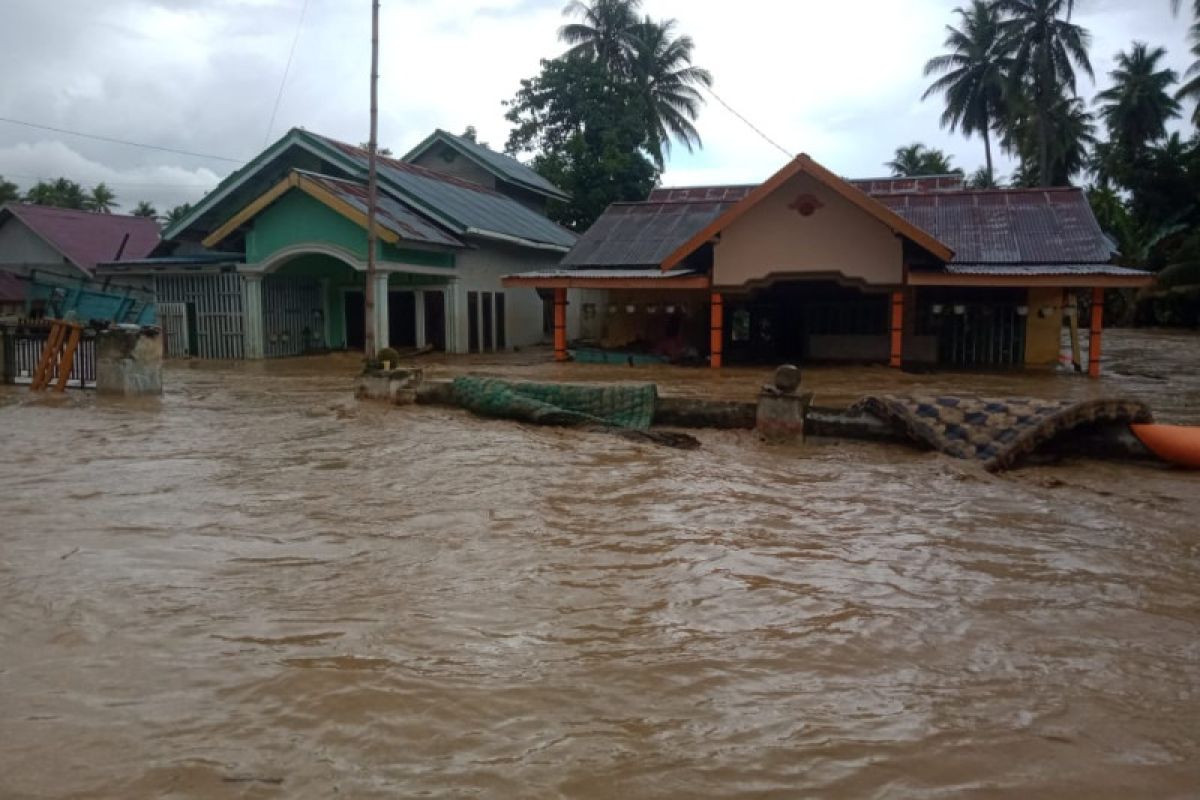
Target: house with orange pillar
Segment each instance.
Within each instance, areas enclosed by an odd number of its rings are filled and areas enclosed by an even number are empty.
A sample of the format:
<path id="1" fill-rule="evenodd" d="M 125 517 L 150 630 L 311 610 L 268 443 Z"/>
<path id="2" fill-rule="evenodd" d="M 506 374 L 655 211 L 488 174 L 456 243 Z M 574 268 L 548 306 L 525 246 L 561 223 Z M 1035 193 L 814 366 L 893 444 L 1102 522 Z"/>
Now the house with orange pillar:
<path id="1" fill-rule="evenodd" d="M 1146 286 L 1151 274 L 1114 265 L 1115 247 L 1099 226 L 1082 191 L 1075 188 L 973 190 L 958 176 L 845 180 L 802 153 L 762 185 L 658 188 L 643 202 L 613 203 L 555 268 L 505 276 L 504 286 L 533 288 L 554 298 L 555 356 L 560 359 L 591 353 L 635 354 L 711 365 L 825 361 L 886 363 L 892 366 L 995 369 L 1058 365 L 1064 317 L 1075 311 L 1080 297 L 1091 307 L 1090 370 L 1098 375 L 1105 289 Z"/>

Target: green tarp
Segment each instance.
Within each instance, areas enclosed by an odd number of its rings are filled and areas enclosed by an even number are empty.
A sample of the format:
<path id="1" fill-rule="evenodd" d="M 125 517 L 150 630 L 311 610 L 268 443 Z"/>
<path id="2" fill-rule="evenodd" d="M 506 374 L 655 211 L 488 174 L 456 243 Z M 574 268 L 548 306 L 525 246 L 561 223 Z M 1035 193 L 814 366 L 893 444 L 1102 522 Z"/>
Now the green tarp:
<path id="1" fill-rule="evenodd" d="M 505 381 L 498 379 L 467 376 L 454 379 L 454 391 L 457 402 L 463 407 L 483 416 L 510 419 L 544 425 L 596 425 L 633 430 L 647 430 L 653 422 L 657 397 L 656 386 L 652 384 L 607 385 L 547 384 Z"/>

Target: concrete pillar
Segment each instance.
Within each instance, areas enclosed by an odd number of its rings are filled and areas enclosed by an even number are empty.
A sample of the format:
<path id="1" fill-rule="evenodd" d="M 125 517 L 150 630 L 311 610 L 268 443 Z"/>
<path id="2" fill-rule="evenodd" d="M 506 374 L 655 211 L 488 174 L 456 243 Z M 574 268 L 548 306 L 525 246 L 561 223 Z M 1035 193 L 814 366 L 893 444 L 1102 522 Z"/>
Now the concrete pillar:
<path id="1" fill-rule="evenodd" d="M 327 349 L 332 348 L 331 339 L 331 315 L 332 311 L 331 307 L 330 298 L 331 281 L 326 278 L 320 280 L 320 289 L 322 296 L 322 311 L 323 323 L 322 330 L 318 332 L 322 339 L 322 346 Z"/>
<path id="2" fill-rule="evenodd" d="M 565 288 L 554 289 L 554 343 L 555 361 L 568 361 L 566 319 L 567 304 Z"/>
<path id="3" fill-rule="evenodd" d="M 98 333 L 96 340 L 96 389 L 98 393 L 123 396 L 160 395 L 162 391 L 162 341 L 159 332 L 149 333 L 135 327 L 115 327 Z"/>
<path id="4" fill-rule="evenodd" d="M 447 341 L 447 352 L 457 354 L 467 354 L 469 343 L 467 327 L 466 291 L 462 281 L 453 278 L 447 285 L 445 289 Z"/>
<path id="5" fill-rule="evenodd" d="M 1104 289 L 1096 287 L 1092 291 L 1092 298 L 1091 321 L 1089 335 L 1089 358 L 1088 375 L 1092 378 L 1099 378 L 1101 373 L 1102 337 L 1104 305 L 1105 305 Z"/>
<path id="6" fill-rule="evenodd" d="M 376 347 L 377 351 L 390 346 L 389 337 L 389 316 L 388 289 L 389 277 L 388 273 L 376 273 L 375 278 L 375 304 L 374 327 Z"/>
<path id="7" fill-rule="evenodd" d="M 713 292 L 711 296 L 710 325 L 710 368 L 717 369 L 722 368 L 723 358 L 724 324 L 723 301 L 722 294 Z"/>
<path id="8" fill-rule="evenodd" d="M 424 290 L 414 290 L 414 311 L 415 341 L 416 347 L 421 348 L 426 346 L 425 301 L 425 295 Z"/>
<path id="9" fill-rule="evenodd" d="M 904 321 L 905 291 L 894 291 L 891 295 L 891 321 L 890 330 L 891 334 L 889 366 L 893 368 L 901 368 L 903 359 Z"/>
<path id="10" fill-rule="evenodd" d="M 263 284 L 264 276 L 260 274 L 244 274 L 243 279 L 244 348 L 246 359 L 263 359 L 265 355 L 265 333 Z"/>

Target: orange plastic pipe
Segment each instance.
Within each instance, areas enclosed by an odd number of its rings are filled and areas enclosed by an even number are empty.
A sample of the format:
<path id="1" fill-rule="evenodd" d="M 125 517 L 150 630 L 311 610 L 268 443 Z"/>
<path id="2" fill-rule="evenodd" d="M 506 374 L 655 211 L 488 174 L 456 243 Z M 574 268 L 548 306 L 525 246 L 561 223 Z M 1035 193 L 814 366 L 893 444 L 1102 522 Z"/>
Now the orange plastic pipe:
<path id="1" fill-rule="evenodd" d="M 903 341 L 904 292 L 895 290 L 892 294 L 891 315 L 891 334 L 890 367 L 899 369 L 902 365 Z"/>
<path id="2" fill-rule="evenodd" d="M 710 368 L 719 369 L 722 365 L 724 331 L 723 314 L 723 296 L 719 293 L 712 293 L 711 298 L 710 329 Z"/>
<path id="3" fill-rule="evenodd" d="M 1088 373 L 1090 378 L 1099 378 L 1101 373 L 1102 337 L 1104 302 L 1104 289 L 1098 287 L 1093 289 L 1090 331 L 1089 332 L 1089 362 Z"/>
<path id="4" fill-rule="evenodd" d="M 561 362 L 568 361 L 566 325 L 566 288 L 554 289 L 554 346 L 555 360 Z"/>

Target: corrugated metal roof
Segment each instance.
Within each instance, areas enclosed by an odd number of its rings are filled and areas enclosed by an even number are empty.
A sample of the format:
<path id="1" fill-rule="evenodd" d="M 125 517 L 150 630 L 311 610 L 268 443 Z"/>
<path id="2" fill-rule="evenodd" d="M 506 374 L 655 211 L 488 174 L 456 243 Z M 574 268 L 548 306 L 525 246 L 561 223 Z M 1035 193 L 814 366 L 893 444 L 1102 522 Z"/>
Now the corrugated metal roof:
<path id="1" fill-rule="evenodd" d="M 692 187 L 669 187 L 653 189 L 648 198 L 647 202 L 709 201 L 734 202 L 742 200 L 757 187 L 757 183 L 737 185 L 696 186 Z"/>
<path id="2" fill-rule="evenodd" d="M 456 247 L 465 247 L 462 242 L 421 217 L 406 207 L 382 189 L 378 194 L 377 221 L 380 226 L 395 233 L 404 241 Z M 311 181 L 363 214 L 367 214 L 368 188 L 360 183 L 297 170 L 303 178 Z"/>
<path id="3" fill-rule="evenodd" d="M 614 204 L 597 220 L 562 261 L 563 266 L 576 267 L 656 266 L 690 238 L 734 205 L 736 200 L 721 201 L 676 201 Z"/>
<path id="4" fill-rule="evenodd" d="M 569 248 L 578 240 L 575 234 L 513 199 L 470 182 L 390 158 L 378 158 L 379 179 L 404 200 L 418 207 L 421 212 L 445 224 L 458 234 L 494 235 L 565 249 Z M 365 171 L 368 159 L 366 151 L 348 144 L 314 134 L 308 134 L 356 161 Z"/>
<path id="5" fill-rule="evenodd" d="M 17 218 L 58 251 L 68 260 L 88 275 L 93 275 L 97 263 L 122 258 L 142 258 L 148 255 L 159 242 L 160 235 L 157 223 L 151 218 L 98 213 L 28 204 L 8 203 L 1 210 Z"/>
<path id="6" fill-rule="evenodd" d="M 512 157 L 492 150 L 486 146 L 463 137 L 439 129 L 401 159 L 406 162 L 412 161 L 434 144 L 440 141 L 462 152 L 501 179 L 517 184 L 536 192 L 563 200 L 569 199 L 569 195 L 529 167 Z"/>
<path id="7" fill-rule="evenodd" d="M 1111 244 L 1100 228 L 1082 191 L 1074 188 L 1061 189 L 964 191 L 935 194 L 911 194 L 877 198 L 904 218 L 949 245 L 955 252 L 954 263 L 1029 264 L 1065 263 L 1080 264 L 1104 264 L 1115 255 Z"/>
<path id="8" fill-rule="evenodd" d="M 947 266 L 945 272 L 950 274 L 967 275 L 1012 276 L 1052 276 L 1095 275 L 1140 277 L 1153 274 L 1145 271 L 1120 267 L 1110 264 L 974 264 L 956 262 Z"/>
<path id="9" fill-rule="evenodd" d="M 961 173 L 935 176 L 866 178 L 867 179 L 848 179 L 849 183 L 867 194 L 877 197 L 897 194 L 954 192 L 965 190 L 965 180 Z"/>
<path id="10" fill-rule="evenodd" d="M 561 269 L 526 272 L 504 277 L 514 277 L 539 279 L 550 278 L 578 278 L 608 280 L 646 279 L 666 279 L 693 276 L 699 274 L 692 270 L 674 270 L 664 271 L 654 266 L 641 269 Z"/>

